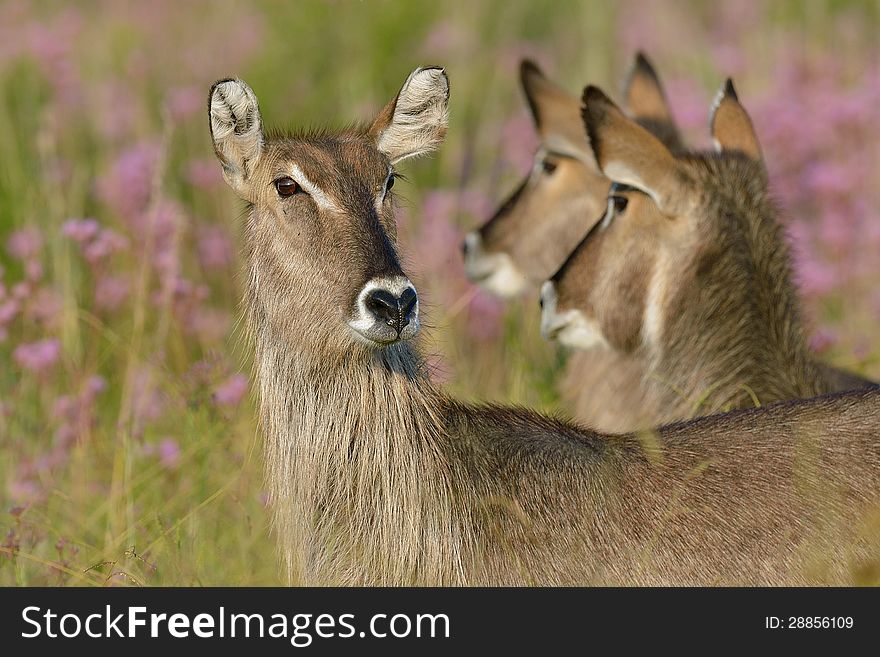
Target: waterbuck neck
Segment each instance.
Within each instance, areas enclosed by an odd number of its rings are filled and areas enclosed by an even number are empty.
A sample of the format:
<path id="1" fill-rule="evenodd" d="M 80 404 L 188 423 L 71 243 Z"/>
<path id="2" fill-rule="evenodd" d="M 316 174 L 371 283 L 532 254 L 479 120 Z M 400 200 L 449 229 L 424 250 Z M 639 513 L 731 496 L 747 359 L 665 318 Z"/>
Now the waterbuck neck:
<path id="1" fill-rule="evenodd" d="M 266 323 L 252 325 L 256 345 L 256 374 L 260 396 L 260 416 L 266 440 L 267 481 L 275 531 L 281 541 L 281 551 L 290 580 L 308 584 L 373 585 L 411 583 L 454 584 L 460 582 L 462 549 L 458 524 L 453 517 L 450 468 L 439 445 L 446 435 L 442 418 L 443 401 L 428 380 L 415 347 L 405 343 L 382 350 L 333 359 L 292 348 L 288 336 L 275 335 Z"/>
<path id="2" fill-rule="evenodd" d="M 767 195 L 766 188 L 754 164 L 743 158 L 702 158 L 701 165 L 708 179 L 726 182 L 711 188 L 709 212 L 722 220 L 711 222 L 686 276 L 689 283 L 681 287 L 675 298 L 670 299 L 663 356 L 655 362 L 652 379 L 673 381 L 679 389 L 676 395 L 701 406 L 692 408 L 689 414 L 811 396 L 829 391 L 811 357 L 804 334 L 798 298 L 792 279 L 789 254 L 778 218 L 778 210 Z"/>

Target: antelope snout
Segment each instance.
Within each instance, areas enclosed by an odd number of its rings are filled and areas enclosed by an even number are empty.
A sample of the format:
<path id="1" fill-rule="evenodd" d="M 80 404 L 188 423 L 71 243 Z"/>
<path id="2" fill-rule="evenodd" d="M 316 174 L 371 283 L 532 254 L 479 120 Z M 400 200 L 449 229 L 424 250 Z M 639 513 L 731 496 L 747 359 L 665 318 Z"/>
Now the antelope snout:
<path id="1" fill-rule="evenodd" d="M 384 289 L 375 289 L 367 295 L 365 301 L 366 306 L 376 319 L 395 329 L 398 335 L 410 322 L 417 303 L 417 296 L 415 290 L 411 287 L 407 287 L 399 297 Z"/>
<path id="2" fill-rule="evenodd" d="M 556 312 L 556 307 L 557 297 L 554 283 L 551 281 L 546 281 L 542 286 L 540 296 L 541 318 L 541 332 L 544 339 L 551 340 L 555 338 L 557 334 L 566 324 L 565 320 L 559 317 Z"/>
<path id="3" fill-rule="evenodd" d="M 548 340 L 555 340 L 564 345 L 578 349 L 590 349 L 600 346 L 608 346 L 605 338 L 596 321 L 587 317 L 584 312 L 576 308 L 560 309 L 558 291 L 554 280 L 549 280 L 542 285 L 540 300 L 542 312 L 541 323 L 541 332 L 543 337 Z"/>
<path id="4" fill-rule="evenodd" d="M 410 281 L 401 275 L 395 277 L 373 279 L 367 283 L 358 295 L 355 312 L 355 319 L 348 324 L 362 337 L 371 343 L 386 345 L 413 337 L 419 329 L 418 312 L 418 298 L 416 290 Z"/>

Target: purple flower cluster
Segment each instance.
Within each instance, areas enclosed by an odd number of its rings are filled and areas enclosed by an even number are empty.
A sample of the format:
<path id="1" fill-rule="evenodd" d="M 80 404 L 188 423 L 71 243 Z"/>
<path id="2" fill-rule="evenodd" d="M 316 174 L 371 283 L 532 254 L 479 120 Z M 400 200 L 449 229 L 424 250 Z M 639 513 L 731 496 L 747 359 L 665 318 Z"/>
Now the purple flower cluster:
<path id="1" fill-rule="evenodd" d="M 61 351 L 60 345 L 57 339 L 51 338 L 34 342 L 19 344 L 13 352 L 13 360 L 24 369 L 37 374 L 44 374 L 51 370 L 60 357 Z"/>
<path id="2" fill-rule="evenodd" d="M 17 505 L 17 519 L 27 505 L 43 503 L 73 470 L 78 446 L 103 445 L 93 453 L 104 467 L 123 435 L 133 442 L 132 457 L 155 461 L 168 471 L 180 472 L 193 438 L 179 419 L 192 409 L 203 408 L 223 426 L 244 411 L 249 381 L 232 362 L 230 339 L 237 290 L 234 275 L 235 255 L 228 228 L 217 218 L 225 215 L 206 199 L 223 185 L 217 161 L 205 147 L 203 118 L 206 82 L 230 70 L 238 70 L 257 49 L 265 29 L 262 13 L 244 9 L 186 13 L 203 25 L 186 37 L 186 49 L 129 47 L 122 43 L 112 55 L 100 49 L 113 42 L 94 37 L 123 26 L 133 43 L 167 43 L 183 37 L 173 33 L 181 7 L 171 0 L 141 6 L 104 3 L 99 7 L 37 8 L 22 0 L 0 2 L 0 83 L 11 90 L 22 67 L 45 95 L 34 108 L 36 135 L 21 127 L 21 141 L 34 151 L 34 198 L 13 209 L 14 226 L 0 226 L 0 358 L 6 358 L 12 375 L 0 384 L 0 443 L 10 467 L 0 497 Z M 96 476 L 89 484 L 97 498 L 108 494 L 109 481 Z M 76 547 L 59 542 L 58 563 L 65 564 Z M 24 534 L 14 530 L 3 544 L 17 550 Z M 163 125 L 176 139 L 163 140 Z"/>

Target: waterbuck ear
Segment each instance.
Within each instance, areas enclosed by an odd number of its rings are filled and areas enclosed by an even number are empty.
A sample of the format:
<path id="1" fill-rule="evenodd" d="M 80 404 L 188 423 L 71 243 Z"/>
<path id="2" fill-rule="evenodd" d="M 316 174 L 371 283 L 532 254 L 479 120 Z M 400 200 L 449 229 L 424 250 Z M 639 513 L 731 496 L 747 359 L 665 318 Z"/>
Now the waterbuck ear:
<path id="1" fill-rule="evenodd" d="M 445 71 L 438 67 L 416 68 L 409 76 L 396 96 L 386 105 L 373 122 L 368 132 L 376 141 L 378 149 L 386 155 L 393 164 L 407 158 L 428 153 L 436 149 L 445 137 L 448 125 L 449 82 Z"/>
<path id="2" fill-rule="evenodd" d="M 576 97 L 563 89 L 547 78 L 533 61 L 523 60 L 520 67 L 521 84 L 537 129 L 544 147 L 549 150 L 569 155 L 592 165 L 596 166 L 580 117 L 580 105 Z"/>
<path id="3" fill-rule="evenodd" d="M 672 123 L 672 116 L 666 96 L 658 76 L 652 64 L 642 52 L 637 52 L 634 62 L 624 84 L 624 91 L 625 107 L 630 115 L 638 119 L 649 119 Z"/>
<path id="4" fill-rule="evenodd" d="M 241 80 L 233 79 L 225 79 L 217 82 L 212 86 L 209 96 L 209 121 L 214 150 L 221 164 L 224 179 L 240 196 L 248 197 L 249 179 L 262 153 L 264 140 L 261 118 L 256 97 L 251 88 Z"/>
<path id="5" fill-rule="evenodd" d="M 677 214 L 683 211 L 688 197 L 687 180 L 678 161 L 661 141 L 647 130 L 629 118 L 597 87 L 589 86 L 584 90 L 582 113 L 584 122 L 597 163 L 604 175 L 612 180 L 638 188 L 650 195 L 662 211 L 668 214 Z"/>
<path id="6" fill-rule="evenodd" d="M 717 150 L 722 151 L 737 150 L 757 161 L 762 161 L 762 152 L 750 117 L 739 101 L 731 79 L 727 79 L 714 100 L 710 114 L 710 131 Z"/>

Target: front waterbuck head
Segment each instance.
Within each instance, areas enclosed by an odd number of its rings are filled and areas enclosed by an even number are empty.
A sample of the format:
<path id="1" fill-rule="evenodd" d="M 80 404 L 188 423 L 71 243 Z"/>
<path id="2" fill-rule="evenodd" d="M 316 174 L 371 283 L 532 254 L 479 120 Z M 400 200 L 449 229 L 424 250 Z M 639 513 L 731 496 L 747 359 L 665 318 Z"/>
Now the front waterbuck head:
<path id="1" fill-rule="evenodd" d="M 545 77 L 535 64 L 525 60 L 521 66 L 521 83 L 540 141 L 532 169 L 514 193 L 483 226 L 467 235 L 463 245 L 466 272 L 471 279 L 497 295 L 510 297 L 529 289 L 535 289 L 555 271 L 588 231 L 604 208 L 610 182 L 599 170 L 583 126 L 579 99 Z M 654 68 L 642 53 L 638 53 L 624 86 L 627 111 L 674 149 L 680 146 L 679 134 L 673 122 L 663 89 Z"/>
<path id="2" fill-rule="evenodd" d="M 584 90 L 583 120 L 597 161 L 604 174 L 613 180 L 604 214 L 542 290 L 542 333 L 579 349 L 605 344 L 628 353 L 644 345 L 655 352 L 677 342 L 699 346 L 721 332 L 732 341 L 718 347 L 742 356 L 737 340 L 752 330 L 751 339 L 765 335 L 766 317 L 760 314 L 771 306 L 789 305 L 787 256 L 767 193 L 767 182 L 758 142 L 750 120 L 728 80 L 711 114 L 711 130 L 717 151 L 676 156 L 655 135 L 628 117 L 595 86 Z"/>
<path id="3" fill-rule="evenodd" d="M 209 119 L 214 148 L 228 185 L 251 206 L 246 228 L 248 264 L 248 302 L 255 330 L 270 330 L 277 339 L 287 340 L 291 347 L 301 346 L 337 353 L 357 349 L 369 351 L 412 338 L 419 329 L 418 293 L 402 270 L 396 250 L 396 232 L 391 189 L 395 179 L 395 165 L 405 159 L 433 151 L 443 139 L 447 130 L 449 85 L 445 72 L 439 68 L 417 68 L 406 80 L 399 92 L 367 127 L 334 133 L 324 132 L 266 137 L 255 94 L 242 80 L 228 79 L 214 83 L 209 96 Z"/>

